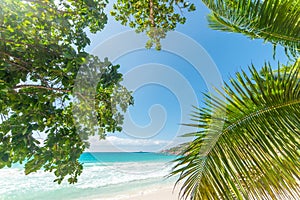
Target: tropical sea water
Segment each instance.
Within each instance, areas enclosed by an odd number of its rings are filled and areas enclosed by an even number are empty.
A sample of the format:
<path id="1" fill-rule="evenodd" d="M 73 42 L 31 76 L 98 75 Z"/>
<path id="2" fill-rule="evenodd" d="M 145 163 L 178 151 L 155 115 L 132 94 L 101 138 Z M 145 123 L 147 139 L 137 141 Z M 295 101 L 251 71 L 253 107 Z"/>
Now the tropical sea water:
<path id="1" fill-rule="evenodd" d="M 170 172 L 173 165 L 171 161 L 175 159 L 175 156 L 155 153 L 145 153 L 141 152 L 137 153 L 119 152 L 104 153 L 95 152 L 91 153 L 85 153 L 80 157 L 79 161 L 84 163 L 84 169 L 82 175 L 78 178 L 78 183 L 71 185 L 65 181 L 60 185 L 53 182 L 55 176 L 51 173 L 40 170 L 37 172 L 26 176 L 22 165 L 15 165 L 11 168 L 0 169 L 0 200 L 31 200 L 36 199 L 51 200 L 62 199 L 66 200 L 73 199 L 77 200 L 86 199 L 115 200 L 125 198 L 128 193 L 132 193 L 149 190 L 154 186 L 161 184 L 168 184 L 173 182 L 175 178 L 167 179 L 166 177 Z"/>

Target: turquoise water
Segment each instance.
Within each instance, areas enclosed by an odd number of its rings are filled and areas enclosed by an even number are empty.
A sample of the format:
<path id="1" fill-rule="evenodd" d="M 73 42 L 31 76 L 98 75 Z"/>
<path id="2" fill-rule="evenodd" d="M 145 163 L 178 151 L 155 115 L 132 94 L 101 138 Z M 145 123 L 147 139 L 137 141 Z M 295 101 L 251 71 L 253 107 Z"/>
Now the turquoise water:
<path id="1" fill-rule="evenodd" d="M 156 153 L 144 152 L 95 152 L 91 153 L 86 153 L 82 154 L 79 160 L 84 163 L 97 163 L 101 162 L 102 163 L 123 162 L 158 162 L 162 161 L 163 162 L 167 161 L 166 162 L 170 161 L 175 158 L 175 156 Z"/>
<path id="2" fill-rule="evenodd" d="M 0 169 L 0 200 L 26 200 L 43 199 L 48 200 L 90 199 L 110 200 L 119 199 L 129 192 L 133 192 L 146 189 L 153 185 L 169 183 L 174 181 L 174 179 L 166 179 L 173 165 L 170 161 L 174 160 L 176 156 L 152 153 L 99 153 L 84 153 L 80 158 L 80 162 L 84 163 L 84 170 L 77 183 L 72 186 L 65 181 L 60 185 L 52 182 L 55 178 L 53 174 L 41 171 L 25 176 L 21 165 L 16 165 L 12 168 Z"/>

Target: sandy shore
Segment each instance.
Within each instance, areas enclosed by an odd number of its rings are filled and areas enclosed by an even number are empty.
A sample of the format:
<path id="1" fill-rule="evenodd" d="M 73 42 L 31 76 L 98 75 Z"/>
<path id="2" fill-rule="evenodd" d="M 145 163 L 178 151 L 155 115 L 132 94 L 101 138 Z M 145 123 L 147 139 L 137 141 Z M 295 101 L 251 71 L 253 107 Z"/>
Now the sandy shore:
<path id="1" fill-rule="evenodd" d="M 177 200 L 178 198 L 180 187 L 181 186 L 176 186 L 175 190 L 173 192 L 173 185 L 169 184 L 171 185 L 158 186 L 151 189 L 153 190 L 139 191 L 139 192 L 135 194 L 131 194 L 127 197 L 121 199 L 123 200 Z"/>
<path id="2" fill-rule="evenodd" d="M 113 196 L 107 197 L 96 197 L 90 199 L 97 200 L 178 200 L 180 188 L 180 185 L 176 186 L 175 190 L 173 190 L 174 184 L 175 183 L 165 183 L 167 184 L 161 183 L 163 184 L 154 185 L 141 189 L 142 188 L 136 189 L 134 189 L 130 192 L 121 194 L 117 194 L 112 197 Z"/>

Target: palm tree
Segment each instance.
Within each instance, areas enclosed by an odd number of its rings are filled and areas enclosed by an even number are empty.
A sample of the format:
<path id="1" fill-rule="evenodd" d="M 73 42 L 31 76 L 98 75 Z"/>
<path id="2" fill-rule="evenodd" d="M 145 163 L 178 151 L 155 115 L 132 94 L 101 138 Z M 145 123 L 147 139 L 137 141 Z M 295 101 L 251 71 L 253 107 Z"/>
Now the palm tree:
<path id="1" fill-rule="evenodd" d="M 291 53 L 294 57 L 298 57 L 300 48 L 300 11 L 299 0 L 222 0 L 202 0 L 212 12 L 208 17 L 209 25 L 212 29 L 231 32 L 241 33 L 253 39 L 261 39 L 273 43 L 275 48 L 278 45 L 282 45 L 285 49 L 287 53 Z"/>
<path id="2" fill-rule="evenodd" d="M 225 85 L 223 99 L 210 97 L 206 108 L 197 109 L 193 114 L 194 124 L 188 125 L 198 127 L 199 131 L 190 135 L 196 136 L 195 140 L 186 148 L 181 157 L 176 160 L 177 164 L 174 169 L 173 174 L 180 174 L 179 181 L 184 180 L 182 191 L 183 197 L 190 197 L 195 200 L 204 199 L 300 199 L 300 190 L 299 186 L 300 176 L 300 119 L 300 83 L 298 77 L 300 73 L 300 60 L 292 68 L 292 73 L 278 71 L 275 75 L 269 65 L 265 70 L 268 72 L 267 76 L 260 75 L 253 66 L 250 68 L 252 77 L 247 76 L 245 72 L 235 74 L 237 79 L 231 79 L 231 86 Z M 225 126 L 220 128 L 221 123 Z M 223 116 L 218 114 L 223 112 Z"/>
<path id="3" fill-rule="evenodd" d="M 230 80 L 231 84 L 225 84 L 224 90 L 219 92 L 222 97 L 211 97 L 207 95 L 205 108 L 196 108 L 192 115 L 193 123 L 187 125 L 197 127 L 199 131 L 186 135 L 196 137 L 182 153 L 182 156 L 177 159 L 172 175 L 179 174 L 178 182 L 184 181 L 181 191 L 181 198 L 194 200 L 207 199 L 300 199 L 300 84 L 299 80 L 300 68 L 299 50 L 300 46 L 300 13 L 299 0 L 267 0 L 263 1 L 251 0 L 202 0 L 212 11 L 209 17 L 210 26 L 214 29 L 242 33 L 253 38 L 261 38 L 276 45 L 283 45 L 288 55 L 292 55 L 294 63 L 287 67 L 278 66 L 278 70 L 274 71 L 270 65 L 266 64 L 260 74 L 254 66 L 249 67 L 251 74 L 247 75 L 244 71 L 237 73 L 235 79 Z"/>

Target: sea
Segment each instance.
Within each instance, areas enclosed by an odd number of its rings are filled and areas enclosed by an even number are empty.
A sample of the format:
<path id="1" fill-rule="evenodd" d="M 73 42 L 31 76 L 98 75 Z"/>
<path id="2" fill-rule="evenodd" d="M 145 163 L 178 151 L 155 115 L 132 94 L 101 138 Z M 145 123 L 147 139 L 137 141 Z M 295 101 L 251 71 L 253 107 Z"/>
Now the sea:
<path id="1" fill-rule="evenodd" d="M 79 160 L 84 166 L 83 172 L 80 176 L 77 184 L 68 184 L 66 180 L 59 185 L 52 181 L 56 178 L 53 173 L 47 172 L 40 170 L 34 173 L 27 175 L 24 174 L 23 165 L 16 164 L 11 168 L 0 169 L 0 200 L 87 200 L 121 200 L 128 197 L 128 194 L 133 194 L 142 191 L 149 191 L 153 188 L 167 184 L 172 184 L 176 181 L 175 177 L 167 178 L 174 164 L 173 161 L 177 156 L 157 153 L 139 152 L 86 152 L 81 155 Z"/>

